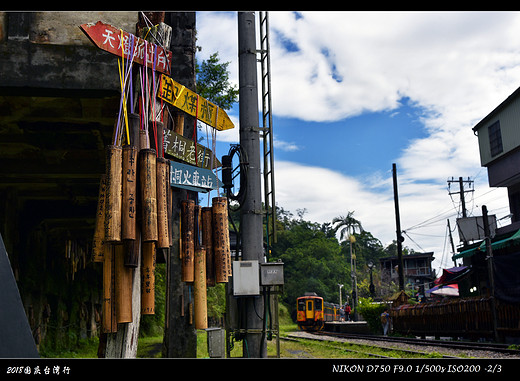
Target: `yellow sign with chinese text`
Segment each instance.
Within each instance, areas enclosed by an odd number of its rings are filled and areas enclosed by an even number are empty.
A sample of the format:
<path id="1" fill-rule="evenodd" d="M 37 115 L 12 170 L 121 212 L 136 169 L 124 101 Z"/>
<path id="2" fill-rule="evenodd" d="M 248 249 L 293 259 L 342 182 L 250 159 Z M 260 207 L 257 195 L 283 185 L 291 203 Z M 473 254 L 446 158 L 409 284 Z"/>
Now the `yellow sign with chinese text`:
<path id="1" fill-rule="evenodd" d="M 163 74 L 161 77 L 160 91 L 158 96 L 165 101 L 193 116 L 203 122 L 220 131 L 234 128 L 234 125 L 225 111 L 209 101 L 175 81 L 170 77 Z"/>

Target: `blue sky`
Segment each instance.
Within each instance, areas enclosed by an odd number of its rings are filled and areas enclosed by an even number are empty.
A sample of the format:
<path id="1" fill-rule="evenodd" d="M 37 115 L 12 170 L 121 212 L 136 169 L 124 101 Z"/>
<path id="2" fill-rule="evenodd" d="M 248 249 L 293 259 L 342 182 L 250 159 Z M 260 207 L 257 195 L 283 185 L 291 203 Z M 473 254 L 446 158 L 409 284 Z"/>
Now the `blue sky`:
<path id="1" fill-rule="evenodd" d="M 312 122 L 304 121 L 294 118 L 274 118 L 272 126 L 281 126 L 275 130 L 278 141 L 283 141 L 283 148 L 276 151 L 276 159 L 299 162 L 303 164 L 323 166 L 355 177 L 362 177 L 369 173 L 390 169 L 392 163 L 399 157 L 401 148 L 409 144 L 410 140 L 427 136 L 417 116 L 421 111 L 409 104 L 407 99 L 403 99 L 402 105 L 395 110 L 373 112 L 334 122 Z"/>
<path id="2" fill-rule="evenodd" d="M 305 219 L 322 223 L 353 210 L 366 229 L 386 245 L 396 236 L 392 186 L 392 163 L 397 163 L 402 227 L 410 238 L 404 243 L 415 250 L 435 251 L 436 267 L 450 267 L 453 263 L 446 242 L 446 219 L 454 226 L 461 207 L 459 200 L 448 195 L 447 178 L 470 177 L 475 181 L 475 191 L 468 202 L 469 215 L 480 215 L 483 204 L 500 219 L 508 214 L 506 190 L 499 188 L 488 188 L 486 169 L 480 166 L 478 143 L 471 128 L 520 86 L 520 12 L 284 12 L 269 12 L 275 149 L 276 196 L 278 205 L 294 213 L 299 209 L 306 209 Z M 230 62 L 230 80 L 238 85 L 237 12 L 197 12 L 197 45 L 202 47 L 196 58 L 202 61 L 218 50 L 221 61 Z M 235 130 L 217 133 L 217 155 L 227 154 L 230 143 L 238 143 L 238 106 L 228 112 L 236 126 Z M 458 233 L 454 231 L 454 239 L 458 244 Z"/>

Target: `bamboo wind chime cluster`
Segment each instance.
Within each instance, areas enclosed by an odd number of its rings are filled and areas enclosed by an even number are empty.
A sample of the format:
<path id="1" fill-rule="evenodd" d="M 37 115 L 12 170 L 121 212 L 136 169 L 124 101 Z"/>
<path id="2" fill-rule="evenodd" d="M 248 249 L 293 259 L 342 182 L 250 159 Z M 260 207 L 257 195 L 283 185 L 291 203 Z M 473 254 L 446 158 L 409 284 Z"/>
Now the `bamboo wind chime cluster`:
<path id="1" fill-rule="evenodd" d="M 130 35 L 129 41 L 125 41 L 118 67 L 121 85 L 121 100 L 111 144 L 106 147 L 106 173 L 101 177 L 93 247 L 93 262 L 103 262 L 103 313 L 102 326 L 105 333 L 117 332 L 117 324 L 132 322 L 132 296 L 135 276 L 141 275 L 141 314 L 154 314 L 156 250 L 168 250 L 172 245 L 172 216 L 173 194 L 169 182 L 170 172 L 169 161 L 164 159 L 162 120 L 166 120 L 168 110 L 161 101 L 157 101 L 160 80 L 155 74 L 158 47 L 154 44 L 153 69 L 142 66 L 134 73 L 137 80 L 134 90 L 132 82 L 132 67 L 135 55 L 134 35 Z M 231 272 L 231 261 L 229 235 L 227 197 L 214 197 L 212 207 L 202 208 L 192 200 L 181 201 L 180 230 L 180 252 L 182 279 L 190 287 L 189 320 L 198 329 L 207 329 L 207 288 L 220 283 L 227 283 Z M 182 115 L 176 115 L 174 131 L 182 135 L 184 122 Z M 196 142 L 197 116 L 194 127 L 194 141 Z M 149 45 L 145 42 L 144 51 L 148 52 Z M 125 49 L 128 57 L 125 64 Z"/>
<path id="2" fill-rule="evenodd" d="M 105 333 L 117 332 L 117 324 L 132 322 L 132 291 L 135 271 L 140 271 L 141 281 L 141 314 L 155 314 L 155 280 L 156 250 L 167 249 L 171 246 L 171 201 L 172 194 L 169 182 L 169 162 L 163 158 L 162 139 L 163 123 L 156 120 L 161 111 L 155 112 L 155 98 L 144 94 L 153 93 L 157 85 L 154 75 L 149 86 L 148 69 L 144 68 L 139 72 L 142 87 L 136 101 L 140 101 L 140 114 L 135 114 L 131 79 L 132 59 L 124 70 L 124 58 L 120 61 L 121 97 L 120 112 L 114 129 L 113 144 L 106 147 L 106 173 L 101 177 L 93 247 L 93 262 L 103 262 L 103 315 L 102 326 Z M 153 126 L 153 139 L 150 138 L 149 126 Z M 150 140 L 155 141 L 155 149 L 150 148 Z M 131 112 L 127 112 L 128 93 L 130 96 L 129 107 Z M 129 47 L 134 47 L 134 43 L 130 40 Z M 132 50 L 129 57 L 135 57 Z M 149 107 L 149 101 L 154 104 Z"/>
<path id="3" fill-rule="evenodd" d="M 227 197 L 213 197 L 211 207 L 201 207 L 192 200 L 181 200 L 181 248 L 182 280 L 187 283 L 192 284 L 194 289 L 193 297 L 195 329 L 204 329 L 208 327 L 207 320 L 207 287 L 211 287 L 219 283 L 227 283 L 231 272 L 231 263 L 228 218 Z M 190 313 L 193 311 L 190 301 Z M 190 322 L 193 319 L 190 314 Z"/>

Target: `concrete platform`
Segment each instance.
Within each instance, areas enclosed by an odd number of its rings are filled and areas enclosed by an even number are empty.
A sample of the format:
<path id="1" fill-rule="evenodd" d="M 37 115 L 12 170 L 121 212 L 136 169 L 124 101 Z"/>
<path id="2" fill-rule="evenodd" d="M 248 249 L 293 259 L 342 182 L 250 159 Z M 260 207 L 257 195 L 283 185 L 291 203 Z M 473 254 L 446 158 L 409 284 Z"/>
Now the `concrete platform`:
<path id="1" fill-rule="evenodd" d="M 325 322 L 324 331 L 343 333 L 369 334 L 371 333 L 369 329 L 367 321 L 359 321 L 355 322 L 351 321 L 344 322 Z"/>

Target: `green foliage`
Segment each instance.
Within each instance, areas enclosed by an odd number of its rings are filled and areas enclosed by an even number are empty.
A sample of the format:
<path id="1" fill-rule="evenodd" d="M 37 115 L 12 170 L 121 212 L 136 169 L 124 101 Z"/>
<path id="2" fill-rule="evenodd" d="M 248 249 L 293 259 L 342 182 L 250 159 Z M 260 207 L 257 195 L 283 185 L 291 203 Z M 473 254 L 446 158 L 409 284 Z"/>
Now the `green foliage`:
<path id="1" fill-rule="evenodd" d="M 221 283 L 211 287 L 207 287 L 207 310 L 208 318 L 212 318 L 217 320 L 224 316 L 225 310 L 226 301 L 225 288 L 225 284 Z"/>
<path id="2" fill-rule="evenodd" d="M 289 306 L 293 305 L 296 298 L 307 292 L 315 292 L 327 300 L 334 300 L 338 299 L 337 285 L 346 275 L 346 264 L 341 255 L 341 249 L 336 239 L 327 235 L 321 228 L 319 224 L 309 222 L 304 220 L 300 217 L 299 219 L 287 219 L 278 233 L 278 240 L 272 249 L 272 260 L 279 259 L 284 263 L 285 282 L 283 299 Z"/>
<path id="3" fill-rule="evenodd" d="M 374 303 L 371 297 L 367 298 L 359 298 L 358 311 L 363 317 L 363 320 L 367 321 L 369 328 L 373 333 L 378 334 L 382 334 L 382 328 L 381 324 L 380 317 L 384 310 L 388 306 L 384 303 Z"/>
<path id="4" fill-rule="evenodd" d="M 228 68 L 230 62 L 221 63 L 217 52 L 212 54 L 208 60 L 196 65 L 196 71 L 197 75 L 196 82 L 197 93 L 201 96 L 209 100 L 225 110 L 229 110 L 238 99 L 238 89 L 230 84 Z"/>
<path id="5" fill-rule="evenodd" d="M 314 292 L 321 296 L 328 302 L 339 303 L 339 289 L 338 284 L 343 284 L 342 295 L 342 303 L 352 296 L 350 249 L 352 244 L 352 252 L 355 259 L 353 263 L 356 273 L 359 298 L 370 298 L 370 272 L 367 265 L 371 260 L 375 265 L 372 271 L 372 281 L 379 296 L 382 288 L 379 264 L 379 258 L 395 255 L 391 247 L 385 248 L 380 241 L 369 232 L 361 228 L 361 223 L 354 218 L 352 212 L 347 213 L 347 217 L 337 217 L 330 223 L 319 224 L 302 219 L 306 210 L 297 210 L 298 218 L 282 208 L 277 208 L 277 222 L 278 240 L 272 247 L 269 261 L 280 260 L 284 263 L 284 271 L 285 281 L 282 301 L 288 306 L 293 317 L 295 316 L 295 299 L 307 292 Z M 354 239 L 338 240 L 335 235 L 342 236 L 347 238 L 351 235 Z"/>

